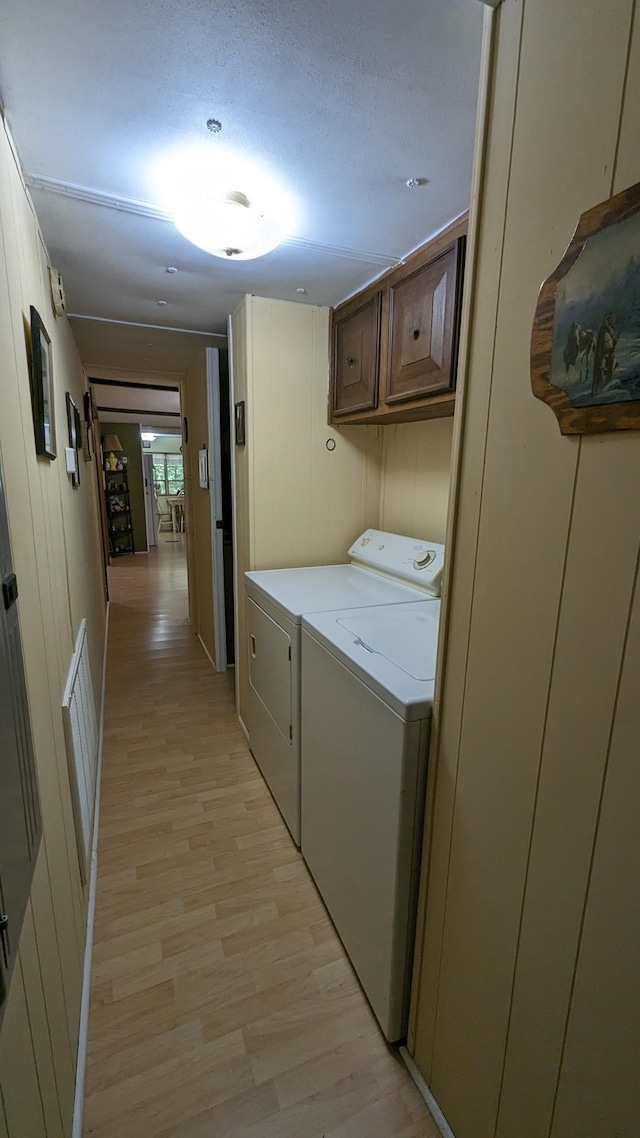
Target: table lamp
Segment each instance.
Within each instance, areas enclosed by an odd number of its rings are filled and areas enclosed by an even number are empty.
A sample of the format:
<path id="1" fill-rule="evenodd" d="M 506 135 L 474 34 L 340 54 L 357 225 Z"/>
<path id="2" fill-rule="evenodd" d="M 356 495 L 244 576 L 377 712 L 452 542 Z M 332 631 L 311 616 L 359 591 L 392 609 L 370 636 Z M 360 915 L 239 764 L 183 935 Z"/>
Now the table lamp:
<path id="1" fill-rule="evenodd" d="M 103 441 L 103 452 L 108 452 L 106 462 L 107 470 L 114 471 L 117 467 L 117 460 L 115 452 L 122 452 L 123 448 L 118 436 L 114 434 L 108 434 Z"/>

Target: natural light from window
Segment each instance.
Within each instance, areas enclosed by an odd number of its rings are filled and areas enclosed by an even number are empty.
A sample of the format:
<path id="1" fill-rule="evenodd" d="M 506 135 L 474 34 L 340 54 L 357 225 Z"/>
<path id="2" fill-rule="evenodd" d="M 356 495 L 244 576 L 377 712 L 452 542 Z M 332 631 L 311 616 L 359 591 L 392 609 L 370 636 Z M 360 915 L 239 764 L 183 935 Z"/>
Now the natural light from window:
<path id="1" fill-rule="evenodd" d="M 162 496 L 171 496 L 183 492 L 184 486 L 183 455 L 177 453 L 171 454 L 152 454 L 153 464 L 153 478 L 158 494 Z"/>

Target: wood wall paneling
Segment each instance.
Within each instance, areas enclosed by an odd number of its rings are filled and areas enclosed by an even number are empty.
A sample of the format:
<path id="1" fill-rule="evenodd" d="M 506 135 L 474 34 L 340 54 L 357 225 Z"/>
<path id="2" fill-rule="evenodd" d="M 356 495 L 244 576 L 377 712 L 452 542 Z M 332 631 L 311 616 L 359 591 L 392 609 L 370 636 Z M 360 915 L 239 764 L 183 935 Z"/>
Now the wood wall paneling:
<path id="1" fill-rule="evenodd" d="M 523 5 L 520 0 L 500 12 L 501 67 L 494 69 L 490 124 L 486 141 L 486 168 L 482 194 L 481 232 L 477 250 L 477 278 L 483 285 L 477 288 L 470 304 L 470 328 L 484 330 L 485 335 L 470 335 L 461 420 L 459 403 L 457 411 L 459 462 L 455 527 L 456 555 L 453 565 L 446 627 L 449 649 L 445 654 L 440 681 L 446 693 L 440 722 L 435 716 L 431 739 L 440 739 L 436 762 L 430 762 L 430 792 L 435 802 L 430 844 L 425 846 L 422 877 L 423 890 L 429 865 L 428 905 L 424 908 L 429 933 L 416 948 L 421 967 L 416 967 L 410 1028 L 415 1059 L 430 1083 L 437 1016 L 438 985 L 445 914 L 452 824 L 458 768 L 459 746 L 478 539 L 497 312 L 501 283 L 501 258 L 495 253 L 502 247 L 506 222 L 505 206 L 510 170 Z M 486 383 L 468 382 L 472 375 L 486 376 Z M 473 430 L 464 430 L 467 423 L 473 424 Z"/>
<path id="2" fill-rule="evenodd" d="M 565 569 L 565 580 L 558 620 L 541 754 L 534 824 L 528 863 L 502 1095 L 497 1136 L 509 1138 L 516 1126 L 522 1138 L 535 1138 L 549 1128 L 578 946 L 610 732 L 615 713 L 619 668 L 626 632 L 640 534 L 640 506 L 633 491 L 638 469 L 638 440 L 629 434 L 620 439 L 605 435 L 583 440 Z M 601 561 L 595 550 L 600 550 L 607 565 L 605 589 Z"/>
<path id="3" fill-rule="evenodd" d="M 380 523 L 382 529 L 441 542 L 445 540 L 449 498 L 453 418 L 444 418 L 411 424 L 389 425 L 382 432 L 383 438 Z"/>
<path id="4" fill-rule="evenodd" d="M 29 905 L 20 942 L 20 959 L 34 1055 L 46 1129 L 47 1138 L 64 1138 L 64 1131 L 61 1108 L 58 1096 L 52 1044 L 50 1033 L 33 916 Z"/>
<path id="5" fill-rule="evenodd" d="M 48 1138 L 43 1107 L 21 967 L 16 965 L 4 1015 L 2 1034 L 0 1038 L 0 1082 L 9 1138 Z"/>
<path id="6" fill-rule="evenodd" d="M 97 702 L 101 691 L 105 617 L 95 469 L 82 463 L 80 489 L 73 491 L 62 457 L 51 463 L 35 458 L 27 352 L 29 304 L 38 308 L 52 341 L 57 449 L 61 456 L 66 436 L 65 392 L 69 390 L 80 407 L 86 382 L 67 320 L 55 319 L 51 307 L 46 255 L 34 213 L 19 172 L 19 163 L 4 128 L 0 133 L 0 391 L 2 402 L 0 440 L 15 569 L 19 580 L 21 630 L 43 820 L 43 838 L 33 881 L 30 908 L 21 943 L 20 962 L 9 996 L 0 1042 L 0 1085 L 8 1138 L 35 1138 L 46 1131 L 50 1135 L 70 1134 L 85 928 L 85 899 L 80 879 L 61 710 L 62 693 L 78 627 L 83 616 L 88 623 L 94 693 Z M 0 1134 L 5 1124 L 0 1110 Z"/>
<path id="7" fill-rule="evenodd" d="M 576 970 L 563 1053 L 551 1138 L 600 1138 L 604 1135 L 632 1135 L 637 1131 L 639 1113 L 638 1058 L 640 1051 L 640 979 L 638 961 L 640 918 L 637 884 L 640 871 L 640 850 L 637 809 L 640 793 L 638 686 L 640 682 L 640 600 L 636 578 L 635 594 L 623 659 L 616 713 L 609 751 Z"/>
<path id="8" fill-rule="evenodd" d="M 48 866 L 46 858 L 46 848 L 42 848 L 37 862 L 32 885 L 31 897 L 37 952 L 47 1014 L 48 1031 L 53 1059 L 61 1113 L 66 1134 L 70 1132 L 74 1100 L 75 1070 L 75 1020 L 70 1025 L 65 1002 L 65 993 L 60 951 L 51 950 L 59 942 Z"/>
<path id="9" fill-rule="evenodd" d="M 614 842 L 614 802 L 625 777 L 611 794 L 610 833 L 602 842 L 601 894 L 592 902 L 588 880 L 610 729 L 624 731 L 615 697 L 637 555 L 638 513 L 630 487 L 638 482 L 638 436 L 562 440 L 551 412 L 540 415 L 528 388 L 528 344 L 537 288 L 564 251 L 580 212 L 609 195 L 615 158 L 633 4 L 620 0 L 605 11 L 592 2 L 582 20 L 546 1 L 501 7 L 472 327 L 448 647 L 445 663 L 424 945 L 415 1010 L 414 1053 L 457 1138 L 504 1138 L 549 1135 L 567 1013 L 576 1027 L 567 1037 L 553 1136 L 631 1132 L 639 1110 L 625 1048 L 637 1037 L 612 968 L 604 980 L 623 1030 L 613 1042 L 615 1015 L 601 1032 L 606 996 L 589 1003 L 597 985 L 596 959 L 603 968 L 605 945 L 595 914 L 615 885 L 624 850 L 637 859 L 638 849 L 624 823 Z M 629 897 L 621 884 L 617 944 L 630 969 L 624 946 L 638 937 Z M 577 955 L 582 1002 L 570 1004 L 585 896 L 587 914 L 594 909 L 588 956 Z M 622 125 L 638 155 L 637 100 Z M 620 149 L 625 184 L 639 179 L 640 170 Z M 606 1057 L 607 1044 L 621 1055 L 618 1076 Z M 638 94 L 637 60 L 626 90 Z M 600 1064 L 595 1090 L 588 1082 Z"/>

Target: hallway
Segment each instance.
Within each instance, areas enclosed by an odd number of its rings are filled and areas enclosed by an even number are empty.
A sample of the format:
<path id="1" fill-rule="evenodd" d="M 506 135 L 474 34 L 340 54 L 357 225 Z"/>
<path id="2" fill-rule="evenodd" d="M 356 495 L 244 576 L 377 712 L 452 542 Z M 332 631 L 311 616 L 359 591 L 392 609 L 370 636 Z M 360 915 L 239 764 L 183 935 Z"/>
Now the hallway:
<path id="1" fill-rule="evenodd" d="M 124 558 L 110 569 L 111 598 L 97 898 L 85 1122 L 85 1138 L 387 1138 L 437 1138 L 438 1132 L 403 1065 L 385 1044 L 301 858 L 293 844 L 251 756 L 235 715 L 233 673 L 216 675 L 188 623 L 183 542 L 166 543 L 147 557 Z"/>

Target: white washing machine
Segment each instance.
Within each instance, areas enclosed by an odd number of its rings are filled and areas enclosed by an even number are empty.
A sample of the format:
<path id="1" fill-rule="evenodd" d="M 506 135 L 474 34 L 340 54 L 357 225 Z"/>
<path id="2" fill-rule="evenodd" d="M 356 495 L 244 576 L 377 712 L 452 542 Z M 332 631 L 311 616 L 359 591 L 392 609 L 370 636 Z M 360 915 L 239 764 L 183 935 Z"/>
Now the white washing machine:
<path id="1" fill-rule="evenodd" d="M 306 615 L 303 620 L 301 655 L 302 661 L 301 829 L 303 854 L 387 1040 L 395 1043 L 406 1035 L 425 794 L 427 758 L 433 696 L 440 609 L 439 599 L 424 600 L 405 605 Z"/>
<path id="2" fill-rule="evenodd" d="M 246 726 L 252 751 L 296 844 L 300 846 L 300 642 L 301 620 L 304 613 L 407 603 L 438 590 L 444 559 L 444 546 L 371 529 L 362 534 L 349 550 L 350 564 L 249 572 L 245 574 L 247 601 L 247 646 L 249 669 L 249 695 Z"/>

